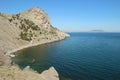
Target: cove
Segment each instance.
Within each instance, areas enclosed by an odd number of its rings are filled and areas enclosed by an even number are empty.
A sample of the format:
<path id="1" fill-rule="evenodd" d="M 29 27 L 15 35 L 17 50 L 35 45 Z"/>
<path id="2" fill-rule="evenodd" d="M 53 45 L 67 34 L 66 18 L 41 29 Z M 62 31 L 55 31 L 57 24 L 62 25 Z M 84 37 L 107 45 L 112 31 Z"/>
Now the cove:
<path id="1" fill-rule="evenodd" d="M 21 69 L 26 68 L 24 67 L 29 66 L 33 69 L 41 73 L 43 71 L 47 69 L 53 65 L 58 72 L 60 76 L 74 80 L 119 80 L 120 78 L 120 62 L 119 64 L 120 58 L 120 33 L 70 33 L 71 37 L 61 41 L 45 44 L 40 45 L 38 46 L 25 49 L 15 52 L 16 55 L 17 56 L 12 59 L 13 61 L 14 62 L 19 65 Z"/>

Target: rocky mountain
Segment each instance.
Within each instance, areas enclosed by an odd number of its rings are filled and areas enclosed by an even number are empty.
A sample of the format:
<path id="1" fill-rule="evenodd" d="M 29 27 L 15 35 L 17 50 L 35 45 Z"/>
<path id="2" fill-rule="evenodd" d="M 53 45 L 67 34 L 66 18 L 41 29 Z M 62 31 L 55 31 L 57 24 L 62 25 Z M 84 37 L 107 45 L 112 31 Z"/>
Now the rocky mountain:
<path id="1" fill-rule="evenodd" d="M 51 41 L 64 39 L 65 37 L 69 37 L 69 35 L 61 31 L 56 28 L 55 28 L 51 25 L 50 20 L 48 14 L 41 9 L 39 8 L 33 8 L 25 12 L 14 15 L 12 14 L 8 14 L 0 13 L 0 45 L 1 43 L 0 47 L 3 51 L 8 52 L 14 49 L 16 49 L 22 46 L 35 44 L 38 43 L 42 43 Z"/>

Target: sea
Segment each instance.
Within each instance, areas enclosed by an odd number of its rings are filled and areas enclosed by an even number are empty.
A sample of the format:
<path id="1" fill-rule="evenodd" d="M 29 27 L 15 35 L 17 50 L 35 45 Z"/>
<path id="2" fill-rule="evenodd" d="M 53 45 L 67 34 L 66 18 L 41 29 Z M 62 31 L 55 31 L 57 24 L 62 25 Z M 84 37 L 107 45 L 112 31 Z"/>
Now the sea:
<path id="1" fill-rule="evenodd" d="M 34 47 L 27 48 L 19 51 L 15 52 L 16 57 L 12 58 L 13 62 L 19 65 L 20 68 L 23 69 L 27 66 L 29 66 L 36 71 L 40 73 L 45 70 L 49 69 L 52 66 L 56 69 L 59 74 L 60 78 L 64 80 L 120 80 L 120 33 L 110 32 L 70 32 L 72 33 L 68 33 L 72 36 L 70 37 L 60 41 L 44 44 Z"/>

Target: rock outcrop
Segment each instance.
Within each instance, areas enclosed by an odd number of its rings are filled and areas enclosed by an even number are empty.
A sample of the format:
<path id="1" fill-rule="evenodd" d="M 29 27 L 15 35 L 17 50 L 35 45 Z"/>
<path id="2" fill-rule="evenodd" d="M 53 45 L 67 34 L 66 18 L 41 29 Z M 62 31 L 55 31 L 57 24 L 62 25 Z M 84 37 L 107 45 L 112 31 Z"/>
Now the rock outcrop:
<path id="1" fill-rule="evenodd" d="M 30 69 L 21 70 L 18 68 L 14 66 L 9 67 L 7 66 L 0 66 L 0 80 L 59 80 L 58 74 L 54 68 L 52 67 L 49 69 L 40 74 Z"/>

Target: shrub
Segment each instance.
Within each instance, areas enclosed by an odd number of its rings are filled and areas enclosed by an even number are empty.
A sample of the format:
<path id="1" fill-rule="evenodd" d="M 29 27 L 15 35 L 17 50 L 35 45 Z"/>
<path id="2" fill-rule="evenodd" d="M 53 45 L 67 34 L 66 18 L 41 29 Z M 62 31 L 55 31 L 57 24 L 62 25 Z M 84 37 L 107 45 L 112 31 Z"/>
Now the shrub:
<path id="1" fill-rule="evenodd" d="M 17 19 L 19 19 L 20 15 L 21 14 L 16 14 Z"/>
<path id="2" fill-rule="evenodd" d="M 12 22 L 12 19 L 9 19 L 9 22 Z"/>
<path id="3" fill-rule="evenodd" d="M 32 40 L 31 37 L 28 37 L 28 33 L 24 32 L 22 32 L 20 33 L 20 37 L 22 40 L 31 41 Z"/>
<path id="4" fill-rule="evenodd" d="M 30 27 L 33 29 L 31 30 L 39 30 L 41 29 L 37 26 L 39 25 L 34 25 Z"/>
<path id="5" fill-rule="evenodd" d="M 22 25 L 18 27 L 23 30 L 24 30 L 25 26 L 25 24 L 20 24 Z"/>
<path id="6" fill-rule="evenodd" d="M 22 40 L 31 41 L 33 36 L 37 37 L 37 35 L 32 33 L 32 30 L 36 30 L 34 31 L 39 30 L 40 30 L 39 26 L 37 24 L 36 26 L 34 22 L 29 20 L 30 19 L 24 19 L 20 21 L 21 26 L 18 27 L 21 29 L 20 37 Z M 29 31 L 30 31 L 30 32 L 29 33 Z M 42 34 L 42 33 L 41 32 L 41 34 Z"/>
<path id="7" fill-rule="evenodd" d="M 13 15 L 12 14 L 12 18 L 15 20 L 16 17 Z"/>
<path id="8" fill-rule="evenodd" d="M 27 27 L 28 29 L 31 28 L 33 30 L 40 30 L 40 29 L 37 24 L 36 26 L 34 22 L 29 20 L 30 19 L 24 19 L 25 24 L 29 26 Z"/>

